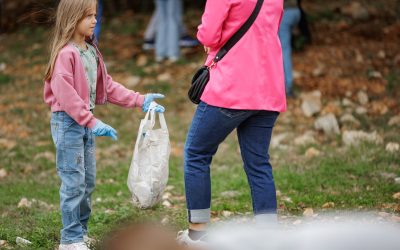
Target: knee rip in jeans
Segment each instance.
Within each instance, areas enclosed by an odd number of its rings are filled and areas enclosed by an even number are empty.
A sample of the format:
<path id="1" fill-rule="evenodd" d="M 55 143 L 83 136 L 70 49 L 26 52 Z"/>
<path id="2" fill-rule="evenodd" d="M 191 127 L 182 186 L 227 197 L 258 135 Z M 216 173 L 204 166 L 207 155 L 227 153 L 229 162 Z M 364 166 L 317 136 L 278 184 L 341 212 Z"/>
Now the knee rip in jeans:
<path id="1" fill-rule="evenodd" d="M 66 187 L 62 188 L 62 192 L 66 194 L 68 196 L 79 196 L 84 193 L 83 192 L 79 187 L 80 186 L 75 187 Z"/>
<path id="2" fill-rule="evenodd" d="M 78 164 L 78 165 L 82 164 L 83 160 L 83 156 L 80 154 L 79 153 L 76 157 L 76 164 Z"/>

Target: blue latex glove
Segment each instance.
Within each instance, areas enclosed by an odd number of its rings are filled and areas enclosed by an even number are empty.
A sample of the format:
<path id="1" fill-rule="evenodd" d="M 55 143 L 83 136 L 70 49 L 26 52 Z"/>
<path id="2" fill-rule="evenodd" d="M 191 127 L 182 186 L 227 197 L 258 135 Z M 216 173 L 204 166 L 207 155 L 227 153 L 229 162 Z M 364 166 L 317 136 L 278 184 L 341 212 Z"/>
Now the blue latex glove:
<path id="1" fill-rule="evenodd" d="M 99 120 L 98 119 L 95 125 L 92 130 L 93 134 L 96 136 L 109 136 L 114 140 L 116 141 L 118 139 L 117 136 L 117 132 L 115 129 Z"/>
<path id="2" fill-rule="evenodd" d="M 152 102 L 156 99 L 164 98 L 165 96 L 161 94 L 147 94 L 146 93 L 145 98 L 142 108 L 143 113 L 144 112 L 148 112 L 151 102 Z M 162 106 L 157 104 L 157 105 L 154 110 L 155 110 L 155 112 L 161 113 L 165 112 L 165 108 Z"/>

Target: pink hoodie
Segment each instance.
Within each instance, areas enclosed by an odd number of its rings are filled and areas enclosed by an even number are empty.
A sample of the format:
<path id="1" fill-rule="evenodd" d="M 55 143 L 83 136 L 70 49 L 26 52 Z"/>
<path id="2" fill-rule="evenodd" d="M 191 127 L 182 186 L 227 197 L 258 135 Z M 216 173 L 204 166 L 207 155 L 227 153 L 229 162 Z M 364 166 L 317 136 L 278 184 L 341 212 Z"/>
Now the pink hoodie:
<path id="1" fill-rule="evenodd" d="M 226 56 L 213 67 L 210 72 L 210 80 L 202 96 L 201 100 L 211 105 L 225 108 L 257 110 L 266 110 L 282 112 L 286 110 L 286 103 L 282 51 L 278 33 L 280 23 L 283 12 L 283 0 L 264 0 L 261 10 L 255 22 L 241 40 L 230 50 Z M 198 28 L 197 37 L 202 44 L 211 48 L 210 52 L 206 61 L 206 65 L 210 65 L 217 52 L 242 25 L 248 19 L 255 7 L 257 0 L 208 0 L 202 18 L 202 23 Z"/>
<path id="2" fill-rule="evenodd" d="M 72 45 L 68 44 L 59 52 L 55 65 L 51 80 L 45 81 L 44 92 L 44 100 L 51 108 L 51 112 L 64 111 L 70 116 L 79 124 L 84 127 L 93 128 L 97 120 L 89 109 L 89 89 L 85 74 L 85 70 L 78 51 Z M 96 99 L 96 104 L 105 104 L 108 102 L 127 108 L 142 107 L 145 96 L 133 91 L 127 89 L 120 84 L 113 81 L 110 75 L 108 75 L 102 56 L 95 45 L 99 59 L 97 76 Z"/>

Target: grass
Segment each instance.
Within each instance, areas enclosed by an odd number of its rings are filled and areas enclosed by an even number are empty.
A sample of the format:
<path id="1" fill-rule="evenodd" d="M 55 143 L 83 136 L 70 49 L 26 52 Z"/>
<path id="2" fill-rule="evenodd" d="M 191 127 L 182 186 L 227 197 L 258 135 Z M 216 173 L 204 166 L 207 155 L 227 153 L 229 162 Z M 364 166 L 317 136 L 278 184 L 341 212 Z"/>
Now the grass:
<path id="1" fill-rule="evenodd" d="M 399 96 L 400 94 L 399 85 L 400 87 L 400 77 L 399 79 L 400 72 L 397 70 L 392 70 L 385 79 L 388 81 L 387 88 L 388 93 L 389 93 L 394 96 Z"/>
<path id="2" fill-rule="evenodd" d="M 55 168 L 54 149 L 49 132 L 49 112 L 42 100 L 42 75 L 38 72 L 22 73 L 32 66 L 42 66 L 46 59 L 40 56 L 44 51 L 44 47 L 26 45 L 46 43 L 45 30 L 32 28 L 28 31 L 24 29 L 9 36 L 18 40 L 7 39 L 0 47 L 0 63 L 4 61 L 11 70 L 6 74 L 0 73 L 0 90 L 3 95 L 0 100 L 0 126 L 5 129 L 0 132 L 1 139 L 6 141 L 0 143 L 0 169 L 6 169 L 9 175 L 0 181 L 0 240 L 6 240 L 11 247 L 19 248 L 15 245 L 15 238 L 19 236 L 30 240 L 34 244 L 28 249 L 54 249 L 59 242 L 61 223 L 58 192 L 59 182 Z M 188 103 L 186 92 L 194 68 L 179 73 L 187 64 L 198 63 L 199 56 L 179 61 L 178 65 L 156 71 L 145 71 L 129 59 L 117 60 L 123 66 L 110 70 L 112 75 L 125 74 L 152 78 L 154 83 L 143 85 L 139 84 L 136 90 L 144 92 L 162 92 L 170 96 L 163 103 L 167 110 L 166 116 L 171 136 L 172 150 L 169 182 L 172 207 L 168 208 L 161 205 L 149 210 L 135 209 L 130 202 L 130 194 L 126 183 L 139 121 L 143 116 L 142 112 L 123 109 L 110 105 L 97 108 L 94 114 L 117 129 L 119 133 L 119 142 L 104 138 L 97 138 L 97 187 L 93 197 L 93 211 L 89 226 L 91 236 L 100 239 L 121 223 L 145 220 L 160 221 L 167 218 L 169 224 L 178 230 L 187 226 L 183 184 L 183 164 L 182 149 L 188 127 L 195 107 Z M 347 148 L 343 146 L 340 138 L 325 139 L 323 143 L 296 147 L 290 144 L 288 149 L 271 149 L 271 157 L 277 189 L 281 192 L 278 198 L 280 215 L 301 215 L 304 208 L 309 207 L 319 212 L 325 203 L 333 201 L 337 210 L 382 210 L 393 213 L 399 213 L 398 201 L 392 199 L 393 194 L 400 191 L 400 186 L 390 176 L 400 176 L 400 155 L 387 152 L 384 144 L 364 144 Z M 236 136 L 233 132 L 220 147 L 212 165 L 212 199 L 213 219 L 221 218 L 224 210 L 240 214 L 251 212 L 251 199 L 238 148 Z M 370 131 L 377 129 L 384 137 L 384 141 L 400 142 L 397 128 L 387 126 L 387 120 L 394 114 L 389 112 L 386 116 L 373 119 L 366 116 L 356 117 L 361 120 L 363 129 Z M 169 70 L 173 72 L 173 83 L 156 81 L 157 74 Z M 323 153 L 311 160 L 303 155 L 311 145 Z M 125 34 L 134 34 L 143 29 L 144 22 L 135 25 L 131 22 Z M 33 203 L 31 208 L 16 208 L 23 196 Z M 294 131 L 293 126 L 283 124 L 278 120 L 276 131 Z M 104 46 L 106 60 L 113 57 L 114 48 Z M 121 25 L 110 24 L 105 26 L 105 33 Z M 220 195 L 230 191 L 233 197 Z M 105 44 L 114 38 L 105 38 Z M 322 15 L 331 19 L 330 13 Z M 149 59 L 149 68 L 154 63 Z"/>
<path id="3" fill-rule="evenodd" d="M 0 85 L 5 85 L 11 83 L 12 79 L 11 76 L 10 76 L 6 74 L 0 73 Z"/>
<path id="4" fill-rule="evenodd" d="M 391 204 L 395 203 L 391 195 L 400 189 L 393 181 L 386 181 L 380 173 L 393 173 L 400 177 L 400 169 L 395 163 L 400 161 L 400 157 L 383 151 L 379 145 L 365 144 L 358 147 L 354 147 L 343 153 L 334 152 L 305 162 L 281 163 L 274 161 L 276 186 L 282 194 L 291 198 L 293 202 L 286 202 L 278 197 L 281 209 L 279 213 L 297 215 L 302 213 L 302 207 L 310 207 L 321 211 L 322 204 L 333 201 L 338 209 L 357 209 L 366 210 L 379 208 L 383 204 Z M 51 249 L 58 243 L 61 224 L 58 208 L 58 182 L 53 163 L 45 160 L 39 162 L 43 166 L 30 175 L 18 174 L 0 183 L 0 210 L 2 214 L 0 232 L 0 238 L 13 243 L 17 235 L 32 240 L 34 249 Z M 133 208 L 129 201 L 130 196 L 126 183 L 130 159 L 130 153 L 110 163 L 98 162 L 97 188 L 93 198 L 94 202 L 93 215 L 90 224 L 92 236 L 99 238 L 108 233 L 110 229 L 126 221 L 159 220 L 166 217 L 170 219 L 171 224 L 177 228 L 186 227 L 184 202 L 173 201 L 174 208 L 170 209 L 159 206 L 150 210 L 143 211 Z M 218 215 L 225 210 L 232 211 L 238 214 L 244 214 L 251 211 L 250 195 L 245 176 L 236 149 L 236 140 L 234 136 L 230 136 L 216 157 L 212 166 L 213 200 L 212 210 Z M 171 191 L 174 196 L 183 196 L 182 158 L 173 156 L 170 163 L 170 185 L 176 187 Z M 22 197 L 39 200 L 53 205 L 53 209 L 47 210 L 34 203 L 31 208 L 15 208 Z M 29 155 L 34 155 L 35 150 L 25 148 L 14 156 L 16 161 L 28 161 Z M 220 196 L 224 191 L 236 191 L 236 196 L 232 198 Z M 105 139 L 97 145 L 101 148 L 106 148 Z M 333 148 L 326 148 L 325 152 L 332 152 Z M 7 170 L 12 171 L 12 165 Z M 286 152 L 277 152 L 282 155 Z M 40 176 L 43 172 L 47 175 Z"/>

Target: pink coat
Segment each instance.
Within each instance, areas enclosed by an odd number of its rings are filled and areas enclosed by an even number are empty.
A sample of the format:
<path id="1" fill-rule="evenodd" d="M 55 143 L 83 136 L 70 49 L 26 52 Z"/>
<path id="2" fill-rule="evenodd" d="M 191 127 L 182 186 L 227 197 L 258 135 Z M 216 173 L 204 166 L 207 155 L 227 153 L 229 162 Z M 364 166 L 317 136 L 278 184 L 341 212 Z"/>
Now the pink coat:
<path id="1" fill-rule="evenodd" d="M 44 88 L 44 100 L 51 108 L 51 112 L 64 111 L 70 116 L 79 124 L 84 127 L 93 128 L 97 120 L 89 109 L 89 87 L 86 79 L 85 70 L 79 52 L 72 45 L 68 44 L 60 51 L 56 61 L 54 71 L 51 80 L 45 81 Z M 127 89 L 120 84 L 112 80 L 111 76 L 107 74 L 106 68 L 101 54 L 96 47 L 99 60 L 97 77 L 96 98 L 96 104 L 105 104 L 109 102 L 126 108 L 141 107 L 144 101 L 144 96 L 136 92 Z"/>
<path id="2" fill-rule="evenodd" d="M 210 105 L 226 108 L 256 110 L 266 110 L 282 112 L 286 110 L 286 101 L 283 64 L 281 44 L 278 35 L 279 26 L 283 12 L 283 0 L 265 0 L 260 12 L 254 24 L 242 38 L 217 65 L 213 66 L 210 72 L 210 80 L 202 96 L 201 100 Z M 206 60 L 206 65 L 210 65 L 217 52 L 242 25 L 252 13 L 256 4 L 257 0 L 208 0 L 202 18 L 202 22 L 198 29 L 197 38 L 203 45 L 212 48 Z"/>

